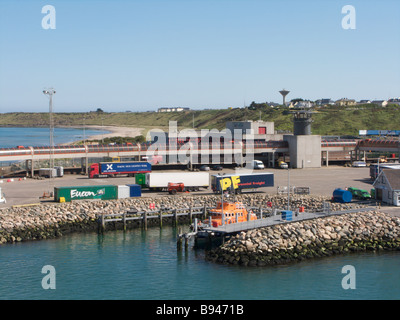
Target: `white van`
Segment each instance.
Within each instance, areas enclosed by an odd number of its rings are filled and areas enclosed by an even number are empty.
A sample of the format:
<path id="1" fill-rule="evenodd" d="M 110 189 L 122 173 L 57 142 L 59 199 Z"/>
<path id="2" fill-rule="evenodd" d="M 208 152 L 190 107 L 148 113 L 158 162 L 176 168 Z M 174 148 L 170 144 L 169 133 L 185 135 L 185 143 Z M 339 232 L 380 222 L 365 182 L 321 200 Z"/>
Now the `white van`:
<path id="1" fill-rule="evenodd" d="M 265 168 L 263 162 L 259 160 L 253 160 L 252 163 L 252 169 L 263 169 Z"/>

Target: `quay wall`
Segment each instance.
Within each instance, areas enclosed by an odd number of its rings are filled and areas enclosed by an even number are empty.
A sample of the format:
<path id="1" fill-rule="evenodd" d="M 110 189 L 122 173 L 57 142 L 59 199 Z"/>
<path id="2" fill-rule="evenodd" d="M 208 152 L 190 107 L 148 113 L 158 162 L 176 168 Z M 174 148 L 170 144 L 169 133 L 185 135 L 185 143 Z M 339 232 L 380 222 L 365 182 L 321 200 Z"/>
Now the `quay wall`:
<path id="1" fill-rule="evenodd" d="M 351 213 L 280 225 L 252 230 L 238 234 L 216 249 L 206 252 L 206 259 L 213 262 L 227 264 L 249 266 L 261 266 L 285 264 L 302 260 L 361 251 L 400 250 L 400 219 L 377 211 L 368 211 L 364 212 Z"/>
<path id="2" fill-rule="evenodd" d="M 221 197 L 217 195 L 199 195 L 191 194 L 189 195 L 175 196 L 131 198 L 114 200 L 100 200 L 80 201 L 65 203 L 43 203 L 37 206 L 15 207 L 0 209 L 0 244 L 28 240 L 37 240 L 49 238 L 55 238 L 73 232 L 86 232 L 97 231 L 99 226 L 95 215 L 103 213 L 108 214 L 122 213 L 134 208 L 139 211 L 150 211 L 149 205 L 154 203 L 155 209 L 166 208 L 186 208 L 200 206 L 214 207 Z M 237 200 L 251 206 L 259 206 L 266 207 L 269 203 L 274 207 L 287 208 L 287 197 L 278 195 L 254 194 L 249 193 L 237 196 Z M 291 199 L 292 210 L 302 206 L 307 210 L 312 211 L 322 207 L 323 201 L 329 201 L 327 197 L 307 195 L 293 195 Z M 338 210 L 362 207 L 362 205 L 354 204 L 345 204 L 331 203 L 331 210 Z M 123 229 L 123 224 L 118 222 L 107 222 L 106 230 Z M 141 227 L 141 221 L 127 221 L 127 229 Z M 159 218 L 148 219 L 148 227 L 159 226 Z M 178 224 L 188 224 L 190 219 L 186 216 L 178 216 Z M 163 218 L 163 225 L 173 225 L 172 218 Z"/>

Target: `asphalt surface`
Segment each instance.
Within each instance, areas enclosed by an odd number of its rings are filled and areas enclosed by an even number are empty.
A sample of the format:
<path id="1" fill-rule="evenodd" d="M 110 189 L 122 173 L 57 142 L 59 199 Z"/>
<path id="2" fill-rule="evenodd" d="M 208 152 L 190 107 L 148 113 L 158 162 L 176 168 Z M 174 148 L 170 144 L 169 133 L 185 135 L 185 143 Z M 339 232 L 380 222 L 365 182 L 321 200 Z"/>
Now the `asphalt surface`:
<path id="1" fill-rule="evenodd" d="M 300 187 L 310 187 L 310 194 L 317 195 L 332 196 L 334 188 L 356 187 L 364 189 L 368 191 L 372 188 L 372 182 L 369 177 L 369 168 L 359 168 L 335 166 L 326 167 L 307 169 L 290 169 L 292 170 L 266 168 L 267 169 L 254 171 L 257 172 L 270 172 L 274 173 L 274 187 L 263 188 L 257 189 L 257 192 L 263 192 L 276 195 L 278 186 L 287 186 L 289 180 L 291 186 Z M 65 175 L 64 177 L 41 180 L 32 179 L 28 178 L 25 180 L 14 179 L 14 182 L 7 182 L 7 179 L 3 179 L 3 183 L 0 183 L 1 192 L 5 194 L 7 202 L 0 204 L 0 208 L 8 207 L 16 205 L 22 205 L 52 202 L 53 199 L 46 198 L 40 199 L 45 194 L 54 191 L 54 187 L 67 186 L 108 185 L 123 185 L 135 183 L 134 178 L 127 177 L 113 178 L 90 179 L 83 175 Z M 167 192 L 155 192 L 143 191 L 141 196 L 148 197 L 167 196 Z M 222 171 L 210 171 L 210 174 L 227 173 L 235 173 L 234 169 L 225 169 Z M 213 194 L 211 189 L 190 193 L 195 195 L 208 194 Z M 175 196 L 184 196 L 188 193 L 180 193 Z M 170 170 L 171 174 L 173 174 L 174 170 Z"/>

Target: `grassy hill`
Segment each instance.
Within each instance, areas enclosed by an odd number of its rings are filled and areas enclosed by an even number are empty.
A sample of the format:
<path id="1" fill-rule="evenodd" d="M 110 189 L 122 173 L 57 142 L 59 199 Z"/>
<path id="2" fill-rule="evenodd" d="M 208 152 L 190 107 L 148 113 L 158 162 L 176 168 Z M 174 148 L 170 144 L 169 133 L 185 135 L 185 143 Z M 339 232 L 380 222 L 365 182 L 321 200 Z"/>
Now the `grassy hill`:
<path id="1" fill-rule="evenodd" d="M 249 108 L 221 109 L 192 111 L 169 113 L 145 112 L 132 112 L 114 113 L 98 112 L 76 113 L 54 113 L 54 120 L 55 126 L 70 126 L 95 125 L 137 127 L 148 129 L 153 128 L 167 129 L 169 121 L 177 121 L 179 128 L 193 128 L 193 118 L 195 129 L 223 129 L 227 121 L 259 120 L 261 115 L 261 119 L 265 121 L 273 121 L 275 125 L 275 130 L 292 131 L 293 127 L 292 120 L 292 115 L 287 112 L 288 108 L 271 108 L 262 104 L 256 105 Z M 358 129 L 382 129 L 400 130 L 400 106 L 390 105 L 384 108 L 373 105 L 361 105 L 354 107 L 341 107 L 333 106 L 314 110 L 312 129 L 312 134 L 329 135 L 358 135 Z M 16 112 L 0 114 L 0 126 L 47 127 L 49 123 L 49 113 L 24 113 Z"/>

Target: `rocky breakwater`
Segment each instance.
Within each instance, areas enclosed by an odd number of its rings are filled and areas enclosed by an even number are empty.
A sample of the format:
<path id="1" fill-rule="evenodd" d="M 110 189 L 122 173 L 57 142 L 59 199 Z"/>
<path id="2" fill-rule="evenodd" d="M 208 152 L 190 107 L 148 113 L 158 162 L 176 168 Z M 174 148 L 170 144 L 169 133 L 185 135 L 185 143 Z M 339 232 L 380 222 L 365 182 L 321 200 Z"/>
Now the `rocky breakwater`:
<path id="1" fill-rule="evenodd" d="M 67 233 L 83 231 L 97 231 L 98 226 L 96 214 L 109 214 L 122 213 L 134 208 L 138 211 L 150 211 L 150 204 L 154 204 L 156 209 L 167 208 L 214 207 L 220 199 L 220 195 L 203 195 L 189 194 L 181 196 L 167 196 L 132 198 L 102 201 L 102 200 L 79 201 L 68 203 L 54 203 L 28 207 L 5 208 L 0 210 L 0 243 L 30 240 L 37 240 L 58 237 Z M 265 208 L 269 205 L 278 208 L 286 208 L 287 200 L 286 196 L 262 194 L 244 194 L 237 196 L 237 201 L 241 201 L 249 206 L 260 206 Z M 321 208 L 324 202 L 329 201 L 326 197 L 308 195 L 302 196 L 296 195 L 291 197 L 291 206 L 293 210 L 301 206 L 305 207 L 306 211 L 314 211 Z M 339 204 L 331 203 L 331 211 L 360 207 L 360 204 Z M 128 227 L 135 227 L 140 224 L 136 224 Z"/>
<path id="2" fill-rule="evenodd" d="M 246 266 L 261 266 L 281 264 L 337 254 L 360 251 L 377 250 L 400 250 L 400 219 L 375 211 L 364 212 L 347 214 L 272 226 L 253 230 L 236 235 L 220 247 L 206 253 L 206 259 L 214 262 L 228 264 L 236 264 Z"/>

